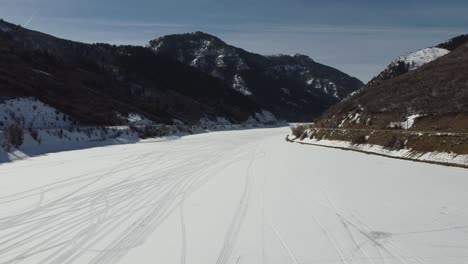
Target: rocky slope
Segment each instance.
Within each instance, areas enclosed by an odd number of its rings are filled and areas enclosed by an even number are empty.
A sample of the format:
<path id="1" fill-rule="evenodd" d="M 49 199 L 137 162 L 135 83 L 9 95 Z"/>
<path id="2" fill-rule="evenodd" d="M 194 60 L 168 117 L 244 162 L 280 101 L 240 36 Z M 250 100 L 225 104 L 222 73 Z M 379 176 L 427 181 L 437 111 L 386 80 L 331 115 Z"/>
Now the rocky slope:
<path id="1" fill-rule="evenodd" d="M 366 150 L 376 150 L 371 152 L 386 155 L 392 155 L 407 159 L 417 159 L 429 155 L 428 161 L 467 165 L 468 145 L 468 44 L 466 36 L 462 36 L 442 44 L 435 48 L 426 49 L 399 58 L 402 71 L 387 75 L 389 68 L 360 90 L 328 110 L 311 127 L 301 127 L 293 129 L 295 135 L 302 140 L 328 146 L 340 145 L 351 149 Z"/>
<path id="2" fill-rule="evenodd" d="M 463 131 L 468 132 L 468 44 L 466 36 L 460 36 L 438 47 L 426 49 L 401 57 L 397 60 L 405 71 L 388 76 L 388 68 L 362 89 L 331 108 L 318 120 L 318 125 L 323 127 L 395 129 L 396 128 L 445 131 Z M 450 50 L 442 48 L 451 46 Z M 459 40 L 465 38 L 465 42 Z M 395 65 L 394 61 L 391 65 Z"/>
<path id="3" fill-rule="evenodd" d="M 287 55 L 267 56 L 251 53 L 227 44 L 218 38 L 202 32 L 166 36 L 151 41 L 149 45 L 156 53 L 169 56 L 187 65 L 192 66 L 221 80 L 233 90 L 237 91 L 270 110 L 278 117 L 292 121 L 301 121 L 310 120 L 357 89 L 361 88 L 363 84 L 358 80 L 330 67 L 318 63 L 303 55 Z"/>

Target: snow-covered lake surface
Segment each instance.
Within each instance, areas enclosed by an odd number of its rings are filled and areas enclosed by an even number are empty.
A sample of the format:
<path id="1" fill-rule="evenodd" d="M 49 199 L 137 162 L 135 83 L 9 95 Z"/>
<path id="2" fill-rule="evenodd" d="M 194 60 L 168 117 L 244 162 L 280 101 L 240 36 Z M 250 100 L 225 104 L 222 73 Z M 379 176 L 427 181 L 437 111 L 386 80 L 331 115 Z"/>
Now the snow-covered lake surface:
<path id="1" fill-rule="evenodd" d="M 289 128 L 275 128 L 238 131 L 217 132 L 184 137 L 176 140 L 150 140 L 135 144 L 121 145 L 51 154 L 0 165 L 0 263 L 111 263 L 215 264 L 356 263 L 445 263 L 468 263 L 468 170 L 386 158 L 347 151 L 288 143 L 284 140 Z"/>

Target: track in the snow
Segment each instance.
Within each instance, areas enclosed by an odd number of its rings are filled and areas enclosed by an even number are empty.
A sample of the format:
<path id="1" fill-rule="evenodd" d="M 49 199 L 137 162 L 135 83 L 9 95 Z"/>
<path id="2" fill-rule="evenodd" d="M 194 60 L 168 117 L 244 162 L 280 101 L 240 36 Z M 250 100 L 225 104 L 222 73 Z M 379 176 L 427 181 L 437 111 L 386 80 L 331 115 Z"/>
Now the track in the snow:
<path id="1" fill-rule="evenodd" d="M 468 203 L 466 170 L 413 163 L 342 151 L 289 144 L 282 139 L 286 129 L 257 130 L 215 133 L 188 137 L 168 142 L 151 142 L 56 154 L 0 166 L 0 264 L 115 264 L 119 263 L 210 264 L 296 264 L 319 263 L 364 264 L 468 264 L 468 227 Z"/>

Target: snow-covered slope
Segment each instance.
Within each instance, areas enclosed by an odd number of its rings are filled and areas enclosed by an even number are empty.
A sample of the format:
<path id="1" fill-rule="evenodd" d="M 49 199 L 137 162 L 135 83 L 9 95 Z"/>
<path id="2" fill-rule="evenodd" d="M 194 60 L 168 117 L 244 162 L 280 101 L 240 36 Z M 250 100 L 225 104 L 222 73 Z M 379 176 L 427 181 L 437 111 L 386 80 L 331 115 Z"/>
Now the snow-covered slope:
<path id="1" fill-rule="evenodd" d="M 468 211 L 468 170 L 385 158 L 346 151 L 287 143 L 283 138 L 289 128 L 278 128 L 210 133 L 186 137 L 180 140 L 148 141 L 141 143 L 48 155 L 0 166 L 0 263 L 35 264 L 41 263 L 94 264 L 215 264 L 422 264 L 466 264 L 468 253 Z"/>
<path id="2" fill-rule="evenodd" d="M 127 117 L 127 120 L 130 125 L 135 125 L 139 126 L 144 125 L 153 125 L 157 124 L 153 121 L 137 113 L 129 113 Z"/>
<path id="3" fill-rule="evenodd" d="M 241 127 L 256 126 L 260 126 L 276 124 L 280 122 L 272 113 L 266 110 L 261 111 L 256 113 L 250 116 L 246 121 L 239 125 L 233 124 L 228 120 L 224 117 L 209 118 L 207 117 L 200 119 L 199 126 L 209 129 L 216 129 L 216 127 L 224 127 L 227 129 L 231 128 L 235 129 Z"/>
<path id="4" fill-rule="evenodd" d="M 408 70 L 414 70 L 424 65 L 425 64 L 435 60 L 449 53 L 449 51 L 445 49 L 434 47 L 430 47 L 432 48 L 427 48 L 414 52 L 400 56 L 400 57 L 391 64 L 396 65 L 400 62 L 404 62 L 408 67 Z"/>
<path id="5" fill-rule="evenodd" d="M 25 128 L 62 128 L 71 126 L 74 122 L 68 116 L 54 108 L 32 97 L 17 97 L 19 98 L 7 99 L 0 99 L 0 131 L 10 126 L 15 125 Z"/>
<path id="6" fill-rule="evenodd" d="M 369 87 L 377 83 L 395 78 L 417 69 L 424 65 L 444 56 L 451 52 L 447 49 L 435 47 L 430 47 L 413 52 L 405 54 L 400 56 L 394 60 L 381 72 L 375 77 L 367 83 L 365 87 Z"/>
<path id="7" fill-rule="evenodd" d="M 265 110 L 252 114 L 247 120 L 240 124 L 230 122 L 226 117 L 204 117 L 195 125 L 188 125 L 178 120 L 174 120 L 174 125 L 157 124 L 137 113 L 130 113 L 126 116 L 120 115 L 123 119 L 128 119 L 128 126 L 97 126 L 93 127 L 85 126 L 79 126 L 64 114 L 34 98 L 24 97 L 23 98 L 7 99 L 2 100 L 0 106 L 0 163 L 33 157 L 42 154 L 89 148 L 109 145 L 133 143 L 137 142 L 144 138 L 161 138 L 223 130 L 234 130 L 277 125 L 278 121 L 273 114 Z M 12 131 L 12 127 L 21 129 Z M 17 142 L 11 139 L 18 138 Z"/>

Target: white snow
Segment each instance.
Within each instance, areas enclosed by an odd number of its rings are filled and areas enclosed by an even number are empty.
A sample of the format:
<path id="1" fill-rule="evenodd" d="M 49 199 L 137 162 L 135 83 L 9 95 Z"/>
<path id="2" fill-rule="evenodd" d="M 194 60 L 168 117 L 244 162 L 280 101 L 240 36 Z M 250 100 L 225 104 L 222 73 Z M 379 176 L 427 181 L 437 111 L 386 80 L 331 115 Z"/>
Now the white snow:
<path id="1" fill-rule="evenodd" d="M 468 170 L 392 159 L 339 150 L 288 143 L 284 139 L 290 128 L 277 128 L 209 133 L 162 141 L 151 140 L 135 144 L 114 146 L 61 153 L 0 165 L 0 263 L 59 263 L 140 264 L 153 263 L 176 264 L 186 263 L 253 264 L 317 263 L 402 264 L 406 263 L 445 264 L 465 264 L 468 256 L 468 211 Z"/>
<path id="2" fill-rule="evenodd" d="M 360 124 L 362 115 L 362 113 L 358 112 L 354 112 L 356 113 L 349 113 L 345 118 L 341 120 L 340 124 L 337 126 L 340 127 L 340 128 L 344 126 L 345 122 L 357 124 Z M 362 112 L 362 110 L 364 109 L 360 108 Z"/>
<path id="3" fill-rule="evenodd" d="M 211 118 L 205 117 L 200 119 L 199 124 L 202 126 L 207 127 L 224 126 L 233 125 L 231 122 L 224 117 L 218 117 L 210 119 Z"/>
<path id="4" fill-rule="evenodd" d="M 133 113 L 129 113 L 127 119 L 130 124 L 137 125 L 154 125 L 155 123 L 155 122 L 140 115 L 141 114 Z"/>
<path id="5" fill-rule="evenodd" d="M 262 110 L 261 112 L 255 114 L 255 118 L 261 123 L 276 122 L 277 120 L 275 116 L 270 112 L 266 110 Z"/>
<path id="6" fill-rule="evenodd" d="M 29 130 L 24 131 L 24 143 L 16 149 L 11 151 L 11 153 L 7 153 L 2 147 L 4 140 L 2 132 L 0 130 L 0 165 L 2 162 L 19 160 L 50 153 L 68 151 L 109 145 L 134 143 L 139 141 L 138 135 L 127 127 L 114 127 L 110 128 L 76 128 L 64 129 L 60 128 L 44 129 L 39 129 L 35 130 L 37 134 L 34 139 Z"/>
<path id="7" fill-rule="evenodd" d="M 262 110 L 261 112 L 258 112 L 248 118 L 247 120 L 240 124 L 232 124 L 230 121 L 223 117 L 210 118 L 208 117 L 200 118 L 199 125 L 206 129 L 210 130 L 235 129 L 241 129 L 250 128 L 253 126 L 261 126 L 266 124 L 277 123 L 278 121 L 274 115 L 270 112 L 266 110 Z"/>
<path id="8" fill-rule="evenodd" d="M 439 152 L 429 152 L 425 153 L 414 151 L 410 149 L 392 150 L 385 149 L 384 147 L 379 145 L 363 144 L 359 144 L 357 145 L 347 141 L 329 140 L 321 140 L 305 138 L 302 142 L 307 143 L 329 147 L 335 147 L 368 152 L 372 153 L 385 155 L 391 157 L 402 158 L 421 161 L 425 161 L 468 166 L 468 155 L 458 155 L 453 153 Z"/>
<path id="9" fill-rule="evenodd" d="M 414 114 L 409 116 L 403 121 L 399 122 L 392 122 L 389 124 L 389 128 L 397 128 L 408 129 L 412 128 L 417 118 L 421 117 L 423 115 L 418 114 Z"/>
<path id="10" fill-rule="evenodd" d="M 445 49 L 433 47 L 429 48 L 427 48 L 401 56 L 395 62 L 402 61 L 409 65 L 409 70 L 414 70 L 422 66 L 423 65 L 435 60 L 449 53 L 449 51 Z"/>
<path id="11" fill-rule="evenodd" d="M 226 56 L 224 54 L 220 54 L 216 59 L 216 65 L 217 67 L 221 67 L 222 68 L 227 67 L 227 65 L 224 60 Z"/>
<path id="12" fill-rule="evenodd" d="M 49 73 L 41 70 L 35 69 L 31 69 L 35 72 L 43 75 L 50 76 L 51 76 L 53 75 Z"/>
<path id="13" fill-rule="evenodd" d="M 240 75 L 236 74 L 233 81 L 232 88 L 237 91 L 247 96 L 251 96 L 252 94 L 252 93 L 246 85 L 245 81 L 243 79 Z"/>
<path id="14" fill-rule="evenodd" d="M 309 79 L 306 79 L 306 83 L 307 85 L 319 90 L 322 90 L 324 93 L 329 94 L 336 98 L 340 98 L 340 94 L 339 96 L 338 91 L 337 85 L 333 82 L 327 79 L 317 79 L 312 77 L 311 78 L 312 74 L 309 70 L 305 70 L 301 72 L 301 75 L 309 76 Z M 312 92 L 309 90 L 305 90 L 310 93 Z"/>
<path id="15" fill-rule="evenodd" d="M 69 117 L 50 106 L 36 99 L 29 97 L 19 97 L 21 98 L 9 99 L 0 99 L 0 131 L 12 125 L 18 125 L 24 128 L 62 128 L 70 126 L 73 123 Z"/>

